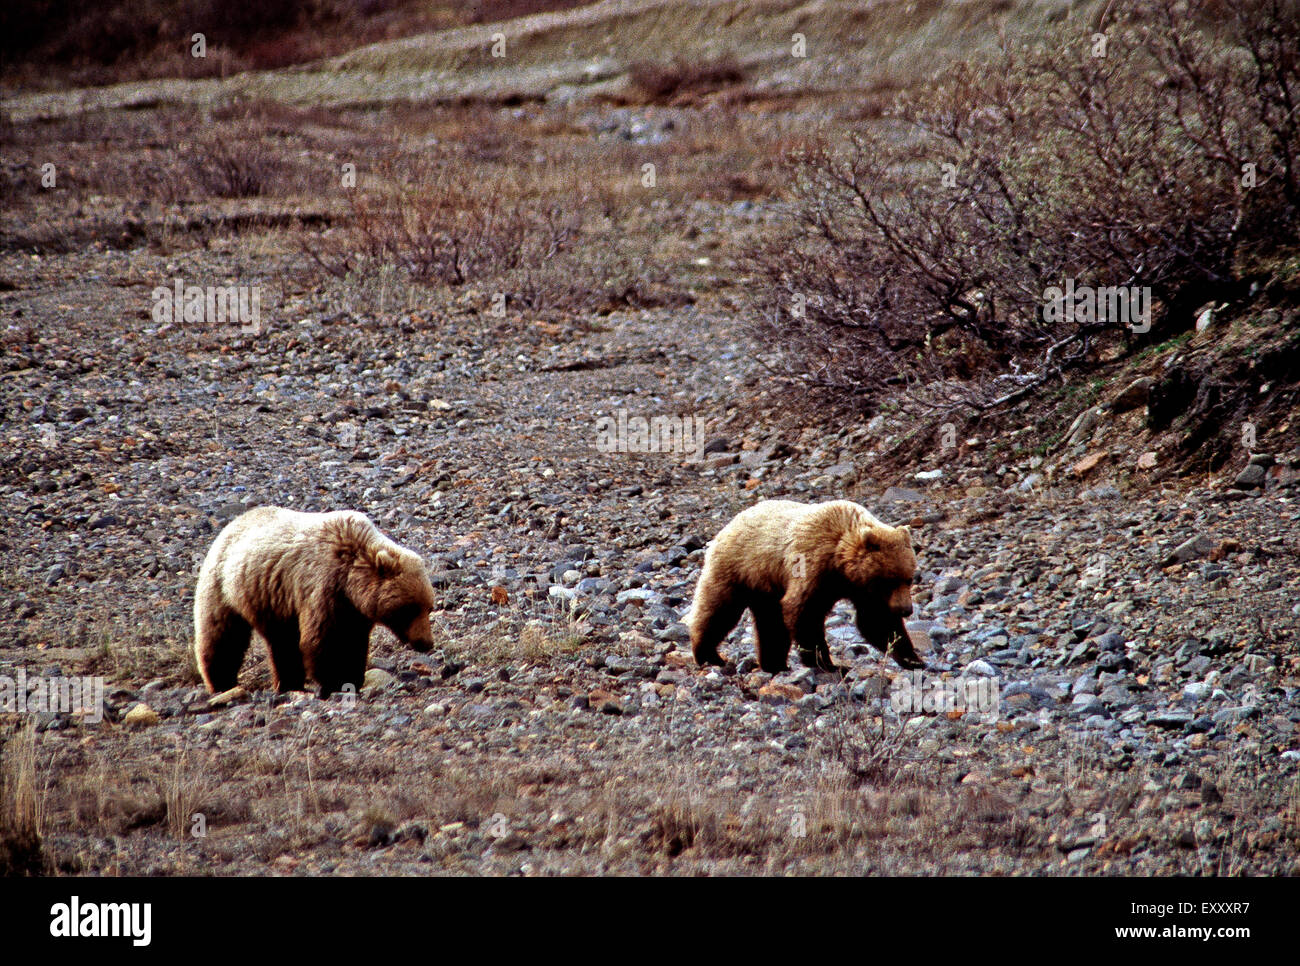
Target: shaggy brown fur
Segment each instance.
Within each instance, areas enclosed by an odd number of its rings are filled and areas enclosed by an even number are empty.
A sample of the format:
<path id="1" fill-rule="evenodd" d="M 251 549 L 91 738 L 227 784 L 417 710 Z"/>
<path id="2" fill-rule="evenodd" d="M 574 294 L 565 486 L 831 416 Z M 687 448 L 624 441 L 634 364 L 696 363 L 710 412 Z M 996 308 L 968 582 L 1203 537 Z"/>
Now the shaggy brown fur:
<path id="1" fill-rule="evenodd" d="M 886 526 L 858 504 L 843 500 L 810 505 L 781 500 L 761 502 L 737 515 L 709 545 L 695 593 L 690 622 L 693 651 L 699 664 L 723 664 L 718 648 L 748 608 L 753 614 L 758 662 L 763 670 L 775 673 L 786 669 L 791 642 L 795 643 L 805 666 L 834 669 L 824 635 L 824 619 L 837 601 L 848 598 L 855 606 L 857 627 L 865 640 L 906 667 L 922 667 L 902 620 L 912 612 L 911 587 L 916 565 L 908 528 Z"/>
<path id="2" fill-rule="evenodd" d="M 429 614 L 435 600 L 422 558 L 385 537 L 365 515 L 355 511 L 304 513 L 276 507 L 261 507 L 245 513 L 227 525 L 208 552 L 199 576 L 195 605 L 195 653 L 205 684 L 212 693 L 234 687 L 254 629 L 267 643 L 273 686 L 280 692 L 302 689 L 309 678 L 318 682 L 323 698 L 349 684 L 359 690 L 366 670 L 370 633 L 375 623 L 385 624 L 400 640 L 421 652 L 432 648 Z"/>

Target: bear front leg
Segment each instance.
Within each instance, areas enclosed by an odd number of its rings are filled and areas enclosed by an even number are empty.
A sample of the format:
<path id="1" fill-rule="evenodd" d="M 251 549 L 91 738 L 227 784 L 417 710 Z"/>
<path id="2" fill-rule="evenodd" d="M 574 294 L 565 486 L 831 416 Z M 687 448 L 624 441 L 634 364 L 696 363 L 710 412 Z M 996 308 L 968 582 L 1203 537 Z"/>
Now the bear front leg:
<path id="1" fill-rule="evenodd" d="M 368 659 L 369 630 L 358 632 L 354 629 L 349 634 L 338 630 L 331 633 L 323 645 L 316 666 L 315 678 L 320 686 L 320 695 L 323 700 L 334 693 L 350 688 L 350 693 L 359 694 L 364 682 Z"/>
<path id="2" fill-rule="evenodd" d="M 312 634 L 304 636 L 303 656 L 310 677 L 320 685 L 320 698 L 326 698 L 350 685 L 352 694 L 358 694 L 363 684 L 368 661 L 369 638 L 373 625 L 358 614 L 334 613 L 331 625 L 327 626 L 323 621 L 316 624 Z"/>
<path id="3" fill-rule="evenodd" d="M 735 627 L 743 613 L 744 607 L 731 590 L 707 575 L 702 576 L 696 590 L 691 616 L 691 638 L 693 655 L 699 665 L 721 665 L 725 663 L 717 647 Z"/>
<path id="4" fill-rule="evenodd" d="M 197 667 L 209 692 L 216 693 L 232 689 L 238 682 L 238 674 L 251 640 L 252 626 L 232 610 L 219 606 L 205 611 L 201 606 L 196 614 L 195 654 Z"/>
<path id="5" fill-rule="evenodd" d="M 791 644 L 791 637 L 786 625 L 781 604 L 778 599 L 764 596 L 756 598 L 750 603 L 754 621 L 756 655 L 760 668 L 771 673 L 777 673 L 788 669 L 788 657 Z"/>
<path id="6" fill-rule="evenodd" d="M 830 603 L 815 596 L 788 593 L 781 603 L 786 626 L 803 663 L 807 667 L 825 670 L 837 670 L 836 666 L 831 660 L 828 647 L 825 640 L 825 620 L 830 608 Z"/>
<path id="7" fill-rule="evenodd" d="M 922 669 L 926 665 L 916 652 L 902 617 L 855 603 L 856 621 L 859 632 L 867 643 L 891 657 L 902 667 L 908 669 Z"/>

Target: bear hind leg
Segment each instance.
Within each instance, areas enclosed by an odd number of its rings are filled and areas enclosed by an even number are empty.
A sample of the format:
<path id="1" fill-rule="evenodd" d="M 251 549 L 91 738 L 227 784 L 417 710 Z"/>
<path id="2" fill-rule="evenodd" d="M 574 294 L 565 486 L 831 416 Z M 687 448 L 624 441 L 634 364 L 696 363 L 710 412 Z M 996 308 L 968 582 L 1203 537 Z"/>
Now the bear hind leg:
<path id="1" fill-rule="evenodd" d="M 739 621 L 744 611 L 744 604 L 729 590 L 705 576 L 701 578 L 692 607 L 691 624 L 692 651 L 698 664 L 720 665 L 725 663 L 717 647 L 730 633 Z"/>
<path id="2" fill-rule="evenodd" d="M 238 674 L 251 640 L 252 626 L 232 610 L 223 610 L 202 615 L 196 622 L 195 654 L 197 667 L 209 692 L 218 693 L 234 688 L 238 682 Z"/>
<path id="3" fill-rule="evenodd" d="M 266 641 L 270 668 L 272 689 L 280 693 L 305 689 L 305 670 L 300 643 L 298 627 L 294 621 L 283 621 L 259 628 L 259 632 Z"/>

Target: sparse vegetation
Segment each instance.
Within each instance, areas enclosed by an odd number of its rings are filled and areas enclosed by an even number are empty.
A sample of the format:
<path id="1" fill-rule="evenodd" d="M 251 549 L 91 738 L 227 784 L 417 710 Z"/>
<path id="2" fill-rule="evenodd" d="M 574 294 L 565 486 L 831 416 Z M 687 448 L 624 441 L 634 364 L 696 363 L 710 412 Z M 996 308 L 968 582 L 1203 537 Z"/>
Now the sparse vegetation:
<path id="1" fill-rule="evenodd" d="M 1257 278 L 1245 264 L 1245 254 L 1291 248 L 1298 240 L 1300 137 L 1292 105 L 1300 90 L 1300 19 L 1284 0 L 1228 2 L 1228 23 L 1219 25 L 1208 4 L 1150 0 L 1125 7 L 1098 37 L 1072 23 L 1034 46 L 1009 48 L 987 63 L 962 65 L 928 87 L 901 95 L 889 123 L 864 125 L 845 141 L 833 136 L 791 154 L 793 230 L 756 246 L 755 266 L 766 282 L 755 305 L 767 334 L 799 361 L 799 379 L 872 404 L 905 385 L 918 407 L 933 410 L 955 402 L 978 411 L 1020 400 L 1070 370 L 1184 331 L 1207 300 L 1236 301 Z M 1047 291 L 1067 283 L 1152 292 L 1150 330 L 1106 308 L 1052 313 Z"/>
<path id="2" fill-rule="evenodd" d="M 477 0 L 471 3 L 406 0 L 309 0 L 276 0 L 233 6 L 220 0 L 113 0 L 88 7 L 66 0 L 27 0 L 6 5 L 0 13 L 0 59 L 5 80 L 44 85 L 55 79 L 85 85 L 152 77 L 228 76 L 244 70 L 272 70 L 336 54 L 363 44 L 463 25 L 490 22 L 580 6 L 592 0 Z M 204 33 L 208 46 L 205 57 L 190 56 L 193 33 Z"/>
<path id="3" fill-rule="evenodd" d="M 618 228 L 615 214 L 605 226 L 587 226 L 583 219 L 593 206 L 576 169 L 553 175 L 515 174 L 504 166 L 491 178 L 448 161 L 410 158 L 405 165 L 391 161 L 354 195 L 349 195 L 350 221 L 346 226 L 323 237 L 303 238 L 303 250 L 317 267 L 338 279 L 361 280 L 391 267 L 415 282 L 457 288 L 472 282 L 495 303 L 500 316 L 521 308 L 533 313 L 602 309 L 650 302 L 655 272 L 649 267 L 626 287 L 616 287 L 626 275 L 613 264 L 624 256 L 603 239 Z"/>
<path id="4" fill-rule="evenodd" d="M 340 63 L 224 82 L 131 84 L 109 91 L 61 91 L 70 78 L 100 82 L 277 67 L 418 29 L 463 26 L 570 4 L 506 0 L 476 4 L 315 4 L 285 27 L 280 5 L 249 11 L 237 37 L 215 20 L 204 64 L 151 25 L 158 3 L 63 9 L 3 70 L 14 95 L 0 124 L 0 499 L 0 671 L 104 675 L 105 718 L 51 711 L 0 712 L 0 871 L 130 875 L 718 874 L 1275 875 L 1300 871 L 1300 787 L 1295 778 L 1297 531 L 1299 258 L 1260 212 L 1292 218 L 1287 182 L 1290 19 L 1280 15 L 1222 61 L 1221 24 L 1188 24 L 1185 64 L 1165 33 L 1143 33 L 1165 4 L 816 4 L 817 31 L 841 42 L 787 57 L 774 24 L 813 16 L 806 4 L 669 44 L 679 17 L 731 15 L 744 6 L 683 0 L 616 19 L 509 30 L 509 55 L 497 62 L 478 29 L 353 52 Z M 865 652 L 844 613 L 828 629 L 842 677 L 758 672 L 738 631 L 721 670 L 696 667 L 683 623 L 706 542 L 726 518 L 759 498 L 852 498 L 914 531 L 921 569 L 914 593 L 936 674 L 995 673 L 1006 689 L 1002 718 L 893 712 L 886 697 L 898 668 Z M 255 641 L 236 692 L 213 705 L 193 666 L 192 605 L 197 562 L 224 520 L 254 503 L 365 510 L 426 556 L 437 578 L 436 647 L 422 656 L 376 630 L 369 659 L 384 674 L 353 701 L 271 693 L 262 642 Z M 1064 272 L 1165 285 L 1153 333 L 1043 327 L 1035 288 Z M 152 291 L 176 283 L 261 286 L 265 318 L 257 333 L 152 317 Z M 705 456 L 597 450 L 595 420 L 620 411 L 706 418 Z M 1271 466 L 1253 494 L 1222 492 L 1248 456 L 1239 422 L 1249 415 Z M 1138 376 L 1151 380 L 1154 405 L 1108 410 L 1067 446 L 1066 432 L 1080 412 L 1107 406 Z M 1023 52 L 1013 28 L 1064 11 L 1056 48 Z M 810 297 L 801 326 L 750 327 L 804 289 Z M 104 58 L 97 24 L 116 16 L 140 43 Z M 1227 478 L 1184 485 L 1175 474 L 1207 458 L 1234 464 Z M 1091 58 L 1093 16 L 1119 8 L 1105 60 Z M 1246 153 L 1269 158 L 1250 193 L 1230 173 Z M 920 74 L 979 53 L 995 67 L 946 68 L 937 86 L 916 87 Z M 638 34 L 629 54 L 588 57 L 614 30 Z M 1163 566 L 1177 547 L 1209 535 L 1208 553 Z M 1201 300 L 1214 306 L 1206 333 L 1188 329 Z M 954 163 L 954 187 L 942 188 L 938 159 Z M 1226 448 L 1197 428 L 1228 426 Z"/>
<path id="5" fill-rule="evenodd" d="M 35 875 L 50 872 L 50 862 L 43 845 L 47 789 L 43 785 L 38 769 L 35 728 L 29 724 L 0 735 L 0 876 Z"/>
<path id="6" fill-rule="evenodd" d="M 882 707 L 844 701 L 831 708 L 820 736 L 825 761 L 837 763 L 844 770 L 850 787 L 868 786 L 887 789 L 896 784 L 905 767 L 921 760 L 915 751 L 915 736 L 908 734 L 906 720 L 896 718 L 891 722 Z M 888 680 L 882 673 L 881 681 Z"/>

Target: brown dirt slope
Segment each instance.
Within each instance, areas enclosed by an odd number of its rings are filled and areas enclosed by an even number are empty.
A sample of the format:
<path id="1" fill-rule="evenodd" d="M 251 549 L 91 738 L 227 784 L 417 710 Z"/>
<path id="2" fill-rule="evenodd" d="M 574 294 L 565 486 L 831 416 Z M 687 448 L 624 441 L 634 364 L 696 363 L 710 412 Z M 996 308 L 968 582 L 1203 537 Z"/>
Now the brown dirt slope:
<path id="1" fill-rule="evenodd" d="M 629 67 L 642 60 L 708 60 L 726 55 L 735 57 L 758 89 L 774 92 L 903 86 L 939 65 L 996 44 L 1000 34 L 1027 34 L 1069 16 L 1092 22 L 1102 5 L 1020 0 L 1013 2 L 930 0 L 918 3 L 772 0 L 608 0 L 581 8 L 456 29 L 377 44 L 318 63 L 217 79 L 132 82 L 71 93 L 24 94 L 7 98 L 0 107 L 11 121 L 22 122 L 115 107 L 185 104 L 214 108 L 244 99 L 272 99 L 286 103 L 340 106 L 408 100 L 537 99 L 617 94 L 627 86 Z M 807 57 L 793 57 L 790 38 L 798 32 L 806 35 Z M 491 50 L 494 33 L 506 34 L 506 56 L 494 59 Z"/>

